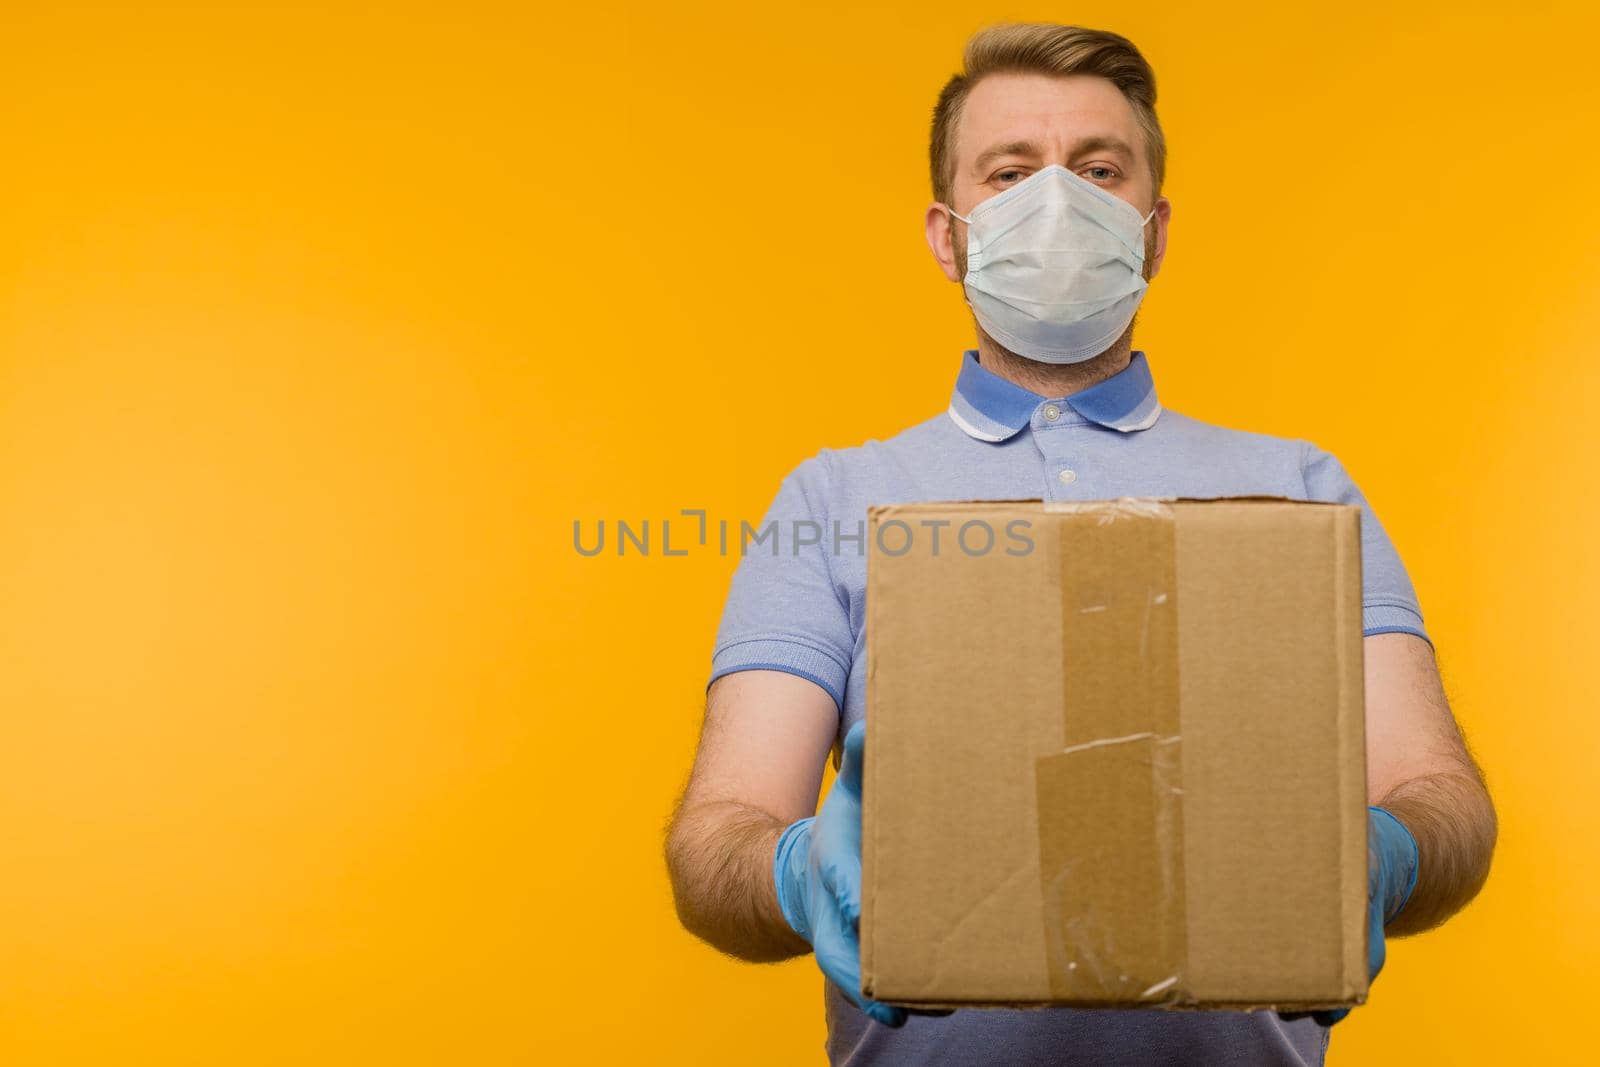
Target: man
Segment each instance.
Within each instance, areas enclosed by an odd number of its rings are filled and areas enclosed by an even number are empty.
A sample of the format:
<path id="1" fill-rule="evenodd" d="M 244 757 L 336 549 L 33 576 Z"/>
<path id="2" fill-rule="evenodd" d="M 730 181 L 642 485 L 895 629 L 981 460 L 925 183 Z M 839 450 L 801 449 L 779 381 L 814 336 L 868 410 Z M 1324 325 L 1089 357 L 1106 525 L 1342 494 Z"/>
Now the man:
<path id="1" fill-rule="evenodd" d="M 864 1000 L 859 989 L 858 923 L 866 553 L 858 537 L 868 504 L 920 500 L 1267 494 L 1361 505 L 1369 796 L 1371 971 L 1382 967 L 1384 938 L 1437 926 L 1473 898 L 1486 876 L 1497 829 L 1493 806 L 1446 702 L 1415 593 L 1392 543 L 1337 459 L 1311 442 L 1221 428 L 1161 407 L 1146 353 L 1131 349 L 1134 312 L 1164 256 L 1171 205 L 1161 194 L 1165 155 L 1151 70 L 1132 43 L 1115 34 L 1056 25 L 1011 25 L 984 30 L 967 44 L 964 71 L 945 87 L 935 111 L 930 158 L 936 201 L 926 211 L 927 242 L 948 279 L 962 283 L 978 327 L 978 348 L 963 354 L 948 410 L 885 441 L 818 453 L 787 475 L 761 528 L 779 540 L 751 548 L 737 567 L 714 651 L 705 723 L 695 767 L 668 834 L 667 856 L 679 913 L 687 929 L 742 960 L 777 961 L 813 949 L 824 974 L 828 1056 L 835 1064 L 1321 1064 L 1337 1011 L 1303 1014 L 1046 1009 L 913 1012 Z M 813 814 L 829 747 L 842 753 L 842 767 L 819 815 Z"/>

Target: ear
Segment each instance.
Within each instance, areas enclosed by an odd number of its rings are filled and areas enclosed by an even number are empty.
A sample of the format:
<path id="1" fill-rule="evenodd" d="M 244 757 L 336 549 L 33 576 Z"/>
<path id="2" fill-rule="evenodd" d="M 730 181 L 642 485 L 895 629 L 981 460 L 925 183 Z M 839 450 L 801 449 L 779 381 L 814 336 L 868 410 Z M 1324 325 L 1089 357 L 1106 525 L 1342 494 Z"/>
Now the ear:
<path id="1" fill-rule="evenodd" d="M 955 282 L 963 281 L 957 269 L 954 241 L 959 240 L 964 242 L 966 238 L 966 225 L 948 214 L 949 209 L 936 201 L 929 205 L 925 217 L 926 239 L 936 261 L 948 280 Z"/>
<path id="2" fill-rule="evenodd" d="M 1163 260 L 1167 245 L 1168 230 L 1172 208 L 1171 202 L 1164 196 L 1159 198 L 1155 206 L 1156 212 L 1150 223 L 1156 228 L 1154 253 L 1151 260 L 1151 279 L 1158 273 Z"/>

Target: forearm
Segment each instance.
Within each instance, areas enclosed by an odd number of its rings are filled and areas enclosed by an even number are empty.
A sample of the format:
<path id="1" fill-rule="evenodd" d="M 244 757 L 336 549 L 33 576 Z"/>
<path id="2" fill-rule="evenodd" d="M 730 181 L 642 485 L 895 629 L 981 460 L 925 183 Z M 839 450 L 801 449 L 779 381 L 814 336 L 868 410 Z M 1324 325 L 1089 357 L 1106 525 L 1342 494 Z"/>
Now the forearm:
<path id="1" fill-rule="evenodd" d="M 685 928 L 724 953 L 752 962 L 776 962 L 809 952 L 811 947 L 790 929 L 778 905 L 772 871 L 776 844 L 787 825 L 762 810 L 731 802 L 708 802 L 680 811 L 667 837 L 667 860 L 678 915 Z"/>
<path id="2" fill-rule="evenodd" d="M 1417 841 L 1419 860 L 1416 886 L 1402 911 L 1385 929 L 1390 936 L 1418 933 L 1441 924 L 1467 904 L 1476 895 L 1486 879 L 1497 834 L 1497 820 L 1492 802 L 1475 765 L 1433 774 L 1405 782 L 1390 791 L 1379 804 L 1404 824 Z"/>

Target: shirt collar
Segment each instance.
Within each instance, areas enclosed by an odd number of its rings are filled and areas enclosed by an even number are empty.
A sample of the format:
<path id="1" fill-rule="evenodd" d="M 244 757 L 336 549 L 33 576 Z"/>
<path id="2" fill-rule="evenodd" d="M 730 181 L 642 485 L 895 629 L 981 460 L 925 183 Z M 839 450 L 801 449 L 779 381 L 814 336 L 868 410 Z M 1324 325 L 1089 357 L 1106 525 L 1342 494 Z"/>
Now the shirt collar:
<path id="1" fill-rule="evenodd" d="M 993 442 L 1009 439 L 1029 424 L 1037 408 L 1052 399 L 1063 402 L 1084 419 L 1124 433 L 1148 428 L 1156 422 L 1161 410 L 1145 353 L 1133 350 L 1129 365 L 1105 380 L 1065 397 L 1047 398 L 1001 377 L 979 363 L 977 349 L 963 352 L 962 363 L 952 396 L 949 415 L 963 431 L 976 439 Z"/>

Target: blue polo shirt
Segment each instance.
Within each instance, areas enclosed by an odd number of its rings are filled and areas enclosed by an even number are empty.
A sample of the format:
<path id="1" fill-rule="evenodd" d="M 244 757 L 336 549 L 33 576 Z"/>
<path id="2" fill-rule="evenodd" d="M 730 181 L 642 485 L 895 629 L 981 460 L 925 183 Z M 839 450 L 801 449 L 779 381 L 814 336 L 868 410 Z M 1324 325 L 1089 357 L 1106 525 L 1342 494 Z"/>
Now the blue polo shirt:
<path id="1" fill-rule="evenodd" d="M 865 712 L 866 509 L 868 505 L 939 500 L 1080 500 L 1143 495 L 1204 497 L 1259 494 L 1360 505 L 1364 634 L 1408 632 L 1428 640 L 1415 591 L 1390 538 L 1337 458 L 1310 442 L 1212 425 L 1161 406 L 1146 353 L 1134 350 L 1128 365 L 1112 377 L 1068 396 L 1042 397 L 981 366 L 976 350 L 964 351 L 948 410 L 885 440 L 818 452 L 787 474 L 762 522 L 741 529 L 740 554 L 716 638 L 710 679 L 749 668 L 785 671 L 816 683 L 835 700 L 841 715 L 833 749 L 836 766 L 844 734 Z M 876 1024 L 824 979 L 828 1057 L 835 1065 L 984 1064 L 988 1065 L 1321 1064 L 1328 1031 L 1309 1018 L 1286 1023 L 1273 1012 L 1169 1012 L 1066 1009 L 967 1009 L 942 1017 L 913 1016 L 900 1030 Z"/>

